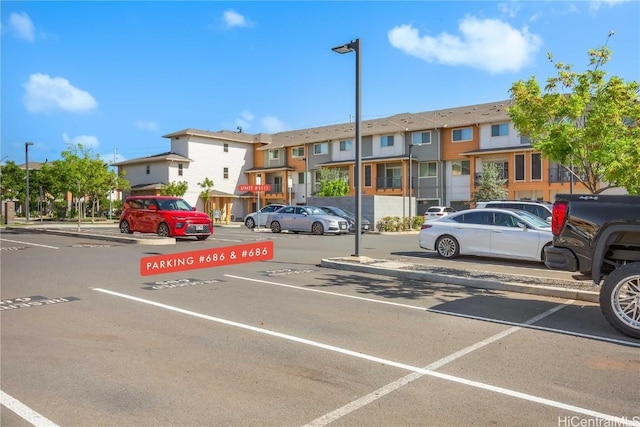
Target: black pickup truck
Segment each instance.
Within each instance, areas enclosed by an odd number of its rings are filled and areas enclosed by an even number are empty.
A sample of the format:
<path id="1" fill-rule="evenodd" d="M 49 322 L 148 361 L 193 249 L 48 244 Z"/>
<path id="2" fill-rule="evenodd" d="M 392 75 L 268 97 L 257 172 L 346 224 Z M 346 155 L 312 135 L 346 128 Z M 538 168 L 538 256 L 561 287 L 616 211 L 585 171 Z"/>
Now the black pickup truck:
<path id="1" fill-rule="evenodd" d="M 595 284 L 602 282 L 600 290 L 600 307 L 605 317 L 611 325 L 624 334 L 636 338 L 640 338 L 640 196 L 558 194 L 553 206 L 552 221 L 553 245 L 545 248 L 545 263 L 548 268 L 570 271 L 578 271 L 585 275 L 590 275 Z"/>

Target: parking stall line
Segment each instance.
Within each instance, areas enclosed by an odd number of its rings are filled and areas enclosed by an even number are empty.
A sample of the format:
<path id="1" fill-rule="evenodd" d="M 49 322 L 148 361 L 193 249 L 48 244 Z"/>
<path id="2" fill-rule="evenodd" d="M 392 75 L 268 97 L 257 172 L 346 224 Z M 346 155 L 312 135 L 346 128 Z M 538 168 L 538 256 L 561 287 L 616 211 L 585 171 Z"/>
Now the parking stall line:
<path id="1" fill-rule="evenodd" d="M 611 338 L 554 328 L 541 326 L 532 324 L 536 322 L 514 322 L 486 317 L 453 312 L 429 308 L 363 297 L 316 289 L 307 288 L 299 286 L 282 283 L 227 274 L 223 276 L 236 279 L 276 286 L 294 289 L 302 291 L 319 293 L 328 295 L 380 304 L 425 311 L 427 312 L 493 323 L 527 329 L 558 333 L 565 335 L 624 345 L 640 348 L 640 342 L 628 340 Z M 574 300 L 567 300 L 564 304 L 568 305 L 573 304 Z"/>
<path id="2" fill-rule="evenodd" d="M 100 288 L 91 288 L 95 291 L 109 295 L 153 306 L 178 313 L 270 336 L 330 351 L 368 361 L 409 371 L 418 374 L 426 375 L 448 381 L 472 387 L 539 404 L 573 412 L 587 416 L 617 423 L 616 425 L 640 427 L 640 421 L 626 419 L 561 402 L 508 389 L 458 377 L 423 368 L 413 366 L 403 363 L 319 342 L 304 338 L 265 329 L 196 312 L 138 297 Z M 557 307 L 548 310 L 549 314 Z"/>
<path id="3" fill-rule="evenodd" d="M 37 412 L 28 407 L 21 402 L 4 392 L 0 390 L 0 404 L 4 406 L 31 424 L 37 427 L 58 427 L 58 425 L 49 420 Z"/>
<path id="4" fill-rule="evenodd" d="M 0 238 L 0 241 L 10 242 L 13 243 L 17 243 L 34 246 L 52 249 L 59 249 L 61 248 L 57 247 L 46 245 L 32 243 L 28 242 L 13 240 L 8 239 Z"/>

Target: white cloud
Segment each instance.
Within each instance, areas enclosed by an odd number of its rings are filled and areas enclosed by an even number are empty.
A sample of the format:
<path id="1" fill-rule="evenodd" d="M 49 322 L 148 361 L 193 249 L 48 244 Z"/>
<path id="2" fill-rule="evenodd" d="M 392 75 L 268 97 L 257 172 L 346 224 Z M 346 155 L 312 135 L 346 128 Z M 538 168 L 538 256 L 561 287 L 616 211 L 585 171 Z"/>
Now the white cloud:
<path id="1" fill-rule="evenodd" d="M 12 32 L 18 37 L 29 42 L 35 42 L 35 29 L 33 24 L 28 14 L 24 12 L 20 13 L 15 13 L 15 12 L 10 15 L 9 20 L 9 26 Z"/>
<path id="2" fill-rule="evenodd" d="M 591 1 L 589 4 L 589 10 L 593 12 L 598 11 L 601 7 L 606 6 L 613 7 L 622 4 L 629 0 L 600 0 L 598 1 Z"/>
<path id="3" fill-rule="evenodd" d="M 69 137 L 67 133 L 63 133 L 62 137 L 65 144 L 73 145 L 77 146 L 79 144 L 86 148 L 91 149 L 95 148 L 99 146 L 99 142 L 98 138 L 94 136 L 82 135 L 77 136 L 72 138 Z"/>
<path id="4" fill-rule="evenodd" d="M 233 10 L 229 9 L 229 10 L 225 11 L 223 15 L 223 19 L 227 28 L 244 27 L 250 27 L 251 25 L 244 16 L 240 14 Z"/>
<path id="5" fill-rule="evenodd" d="M 529 63 L 542 44 L 541 38 L 537 35 L 529 33 L 527 26 L 519 31 L 503 21 L 496 19 L 478 19 L 472 16 L 467 16 L 460 22 L 459 27 L 460 36 L 443 33 L 436 37 L 428 36 L 420 36 L 418 30 L 409 25 L 396 26 L 387 33 L 391 45 L 408 54 L 430 62 L 456 66 L 462 65 L 487 71 L 491 73 L 516 72 Z"/>
<path id="6" fill-rule="evenodd" d="M 244 111 L 242 112 L 240 117 L 235 119 L 235 124 L 237 127 L 242 129 L 246 131 L 246 130 L 250 128 L 254 119 L 254 115 L 249 111 Z"/>
<path id="7" fill-rule="evenodd" d="M 287 127 L 283 122 L 276 117 L 272 116 L 267 116 L 262 119 L 261 122 L 264 129 L 264 132 L 269 133 L 275 133 L 285 131 Z"/>
<path id="8" fill-rule="evenodd" d="M 506 16 L 510 18 L 512 18 L 516 16 L 518 12 L 521 8 L 521 5 L 515 2 L 502 2 L 497 5 L 497 6 L 501 13 Z"/>
<path id="9" fill-rule="evenodd" d="M 156 122 L 152 121 L 145 121 L 139 120 L 135 122 L 135 126 L 140 129 L 155 132 L 159 131 L 159 126 Z"/>
<path id="10" fill-rule="evenodd" d="M 34 113 L 49 112 L 57 110 L 61 110 L 73 112 L 84 112 L 97 108 L 97 102 L 90 93 L 72 86 L 67 79 L 58 77 L 52 78 L 45 74 L 41 74 L 37 73 L 30 76 L 28 81 L 22 85 L 26 91 L 23 100 L 24 104 L 29 112 Z"/>

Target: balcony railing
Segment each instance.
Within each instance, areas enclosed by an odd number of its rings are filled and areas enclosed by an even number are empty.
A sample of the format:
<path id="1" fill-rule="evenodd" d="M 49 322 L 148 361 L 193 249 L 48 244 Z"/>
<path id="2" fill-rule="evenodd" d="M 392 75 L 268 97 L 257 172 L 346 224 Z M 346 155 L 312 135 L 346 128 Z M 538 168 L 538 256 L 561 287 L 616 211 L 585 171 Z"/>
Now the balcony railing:
<path id="1" fill-rule="evenodd" d="M 377 189 L 402 189 L 402 177 L 378 177 L 376 180 L 376 185 Z"/>

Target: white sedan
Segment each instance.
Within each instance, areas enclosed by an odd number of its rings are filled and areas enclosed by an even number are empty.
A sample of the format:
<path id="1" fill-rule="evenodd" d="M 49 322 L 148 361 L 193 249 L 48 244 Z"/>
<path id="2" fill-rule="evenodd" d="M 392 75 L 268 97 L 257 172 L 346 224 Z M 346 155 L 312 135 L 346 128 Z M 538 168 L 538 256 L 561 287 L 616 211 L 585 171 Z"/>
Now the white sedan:
<path id="1" fill-rule="evenodd" d="M 450 259 L 462 255 L 472 255 L 544 262 L 544 247 L 552 243 L 552 235 L 550 224 L 538 217 L 525 211 L 487 208 L 488 209 L 470 209 L 450 214 L 443 218 L 424 222 L 419 235 L 419 246 L 424 249 L 436 251 L 441 257 Z"/>
<path id="2" fill-rule="evenodd" d="M 333 234 L 344 234 L 349 232 L 348 222 L 343 218 L 328 214 L 320 208 L 308 206 L 286 206 L 269 215 L 267 222 L 273 233 L 279 233 L 284 230 L 288 230 L 295 233 L 302 232 L 312 233 L 316 235 L 322 235 L 326 233 Z"/>

